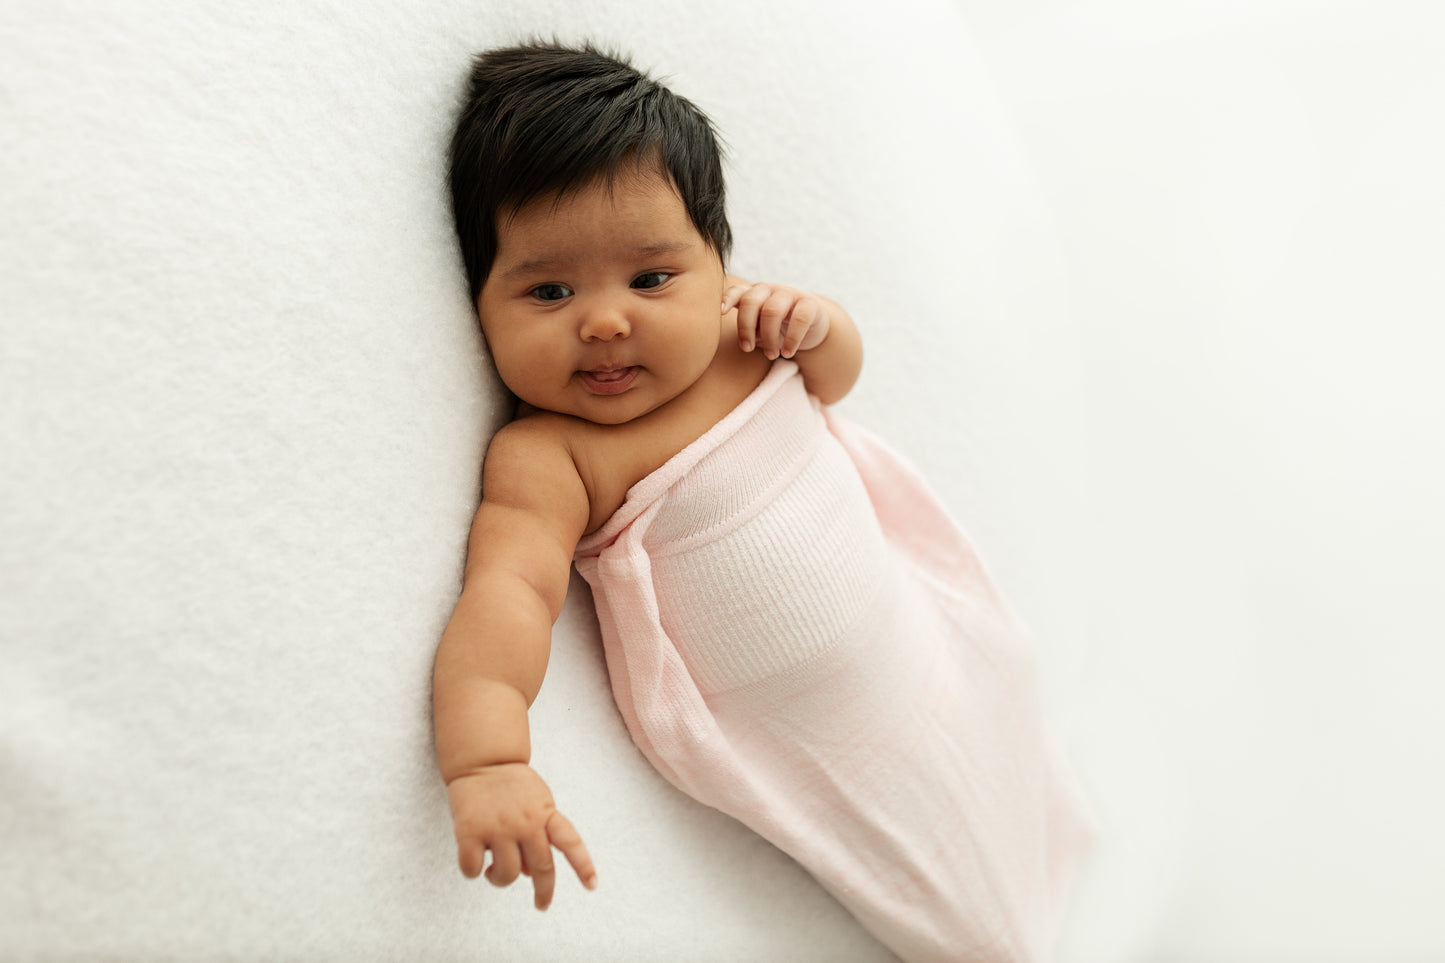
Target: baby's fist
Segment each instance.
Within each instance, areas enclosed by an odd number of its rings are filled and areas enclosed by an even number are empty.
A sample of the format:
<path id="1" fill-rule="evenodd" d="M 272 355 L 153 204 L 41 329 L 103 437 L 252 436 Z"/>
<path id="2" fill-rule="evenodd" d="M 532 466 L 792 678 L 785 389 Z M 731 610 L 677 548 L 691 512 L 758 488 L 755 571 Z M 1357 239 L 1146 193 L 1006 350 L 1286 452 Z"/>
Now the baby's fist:
<path id="1" fill-rule="evenodd" d="M 808 350 L 820 344 L 827 336 L 830 320 L 825 302 L 819 297 L 789 286 L 766 283 L 751 284 L 730 276 L 721 306 L 723 313 L 736 308 L 739 345 L 744 352 L 760 347 L 768 359 L 791 358 L 800 350 Z"/>

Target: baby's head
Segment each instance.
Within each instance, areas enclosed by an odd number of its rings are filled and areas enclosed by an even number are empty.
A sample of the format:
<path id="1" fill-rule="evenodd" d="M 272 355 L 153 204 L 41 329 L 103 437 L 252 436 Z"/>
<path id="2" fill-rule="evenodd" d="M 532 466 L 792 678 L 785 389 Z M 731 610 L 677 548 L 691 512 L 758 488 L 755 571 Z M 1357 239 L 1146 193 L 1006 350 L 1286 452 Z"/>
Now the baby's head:
<path id="1" fill-rule="evenodd" d="M 697 108 L 620 61 L 595 51 L 537 44 L 492 51 L 477 57 L 468 99 L 453 142 L 451 176 L 455 216 L 471 290 L 496 370 L 511 391 L 534 408 L 566 414 L 599 424 L 621 424 L 655 410 L 683 394 L 709 371 L 720 347 L 724 262 L 730 243 L 718 145 L 709 121 Z"/>
<path id="2" fill-rule="evenodd" d="M 589 47 L 569 48 L 556 44 L 536 43 L 488 51 L 477 56 L 450 152 L 450 181 L 455 221 L 474 303 L 489 275 L 497 252 L 499 227 L 535 198 L 558 197 L 599 181 L 613 182 L 624 163 L 656 169 L 670 180 L 698 234 L 725 263 L 731 246 L 719 145 L 710 121 L 697 107 L 618 58 Z"/>

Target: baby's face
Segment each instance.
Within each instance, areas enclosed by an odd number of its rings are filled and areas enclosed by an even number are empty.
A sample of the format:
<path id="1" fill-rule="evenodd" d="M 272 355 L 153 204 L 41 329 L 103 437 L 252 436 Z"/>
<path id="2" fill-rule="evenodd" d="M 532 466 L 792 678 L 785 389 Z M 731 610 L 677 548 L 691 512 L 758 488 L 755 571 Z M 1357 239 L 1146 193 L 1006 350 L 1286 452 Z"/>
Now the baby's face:
<path id="1" fill-rule="evenodd" d="M 480 320 L 499 374 L 514 394 L 537 408 L 569 414 L 600 424 L 621 424 L 655 409 L 681 394 L 707 370 L 719 346 L 723 271 L 719 256 L 693 227 L 682 201 L 664 176 L 624 164 L 613 184 L 596 183 L 565 195 L 558 205 L 551 196 L 534 199 L 512 219 L 499 222 L 497 258 L 477 300 Z"/>

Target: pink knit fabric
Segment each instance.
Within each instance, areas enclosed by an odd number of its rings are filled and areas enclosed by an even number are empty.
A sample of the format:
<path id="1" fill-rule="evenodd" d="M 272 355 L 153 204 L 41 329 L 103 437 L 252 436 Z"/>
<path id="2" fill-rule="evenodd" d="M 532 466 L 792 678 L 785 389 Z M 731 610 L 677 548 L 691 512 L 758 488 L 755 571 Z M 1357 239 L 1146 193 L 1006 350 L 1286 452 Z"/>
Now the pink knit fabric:
<path id="1" fill-rule="evenodd" d="M 780 360 L 755 392 L 707 433 L 633 488 L 618 513 L 577 548 L 576 565 L 593 590 L 615 699 L 634 741 L 660 773 L 683 792 L 740 820 L 800 862 L 876 936 L 905 961 L 1047 961 L 1065 892 L 1087 848 L 1092 829 L 1071 777 L 1044 728 L 1032 648 L 999 596 L 969 543 L 920 478 L 881 443 L 808 397 L 795 363 Z"/>

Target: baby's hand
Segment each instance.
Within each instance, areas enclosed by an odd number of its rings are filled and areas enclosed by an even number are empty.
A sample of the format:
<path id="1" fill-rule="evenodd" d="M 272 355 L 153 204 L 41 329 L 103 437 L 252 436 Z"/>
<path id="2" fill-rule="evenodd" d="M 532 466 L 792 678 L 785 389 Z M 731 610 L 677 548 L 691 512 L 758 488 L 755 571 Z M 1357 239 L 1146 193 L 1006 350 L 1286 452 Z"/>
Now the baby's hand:
<path id="1" fill-rule="evenodd" d="M 448 789 L 461 870 L 470 879 L 481 874 L 486 851 L 491 850 L 492 860 L 484 875 L 492 884 L 501 887 L 509 885 L 521 874 L 533 878 L 536 909 L 545 911 L 552 901 L 556 878 L 551 847 L 561 850 L 586 888 L 596 889 L 596 875 L 589 853 L 572 824 L 556 808 L 550 791 L 537 772 L 523 762 L 493 765 L 451 780 Z"/>
<path id="2" fill-rule="evenodd" d="M 799 351 L 814 348 L 827 337 L 830 321 L 826 303 L 819 297 L 789 286 L 763 283 L 751 284 L 730 276 L 722 303 L 723 314 L 736 306 L 739 346 L 746 352 L 760 346 L 768 359 L 791 358 Z"/>

